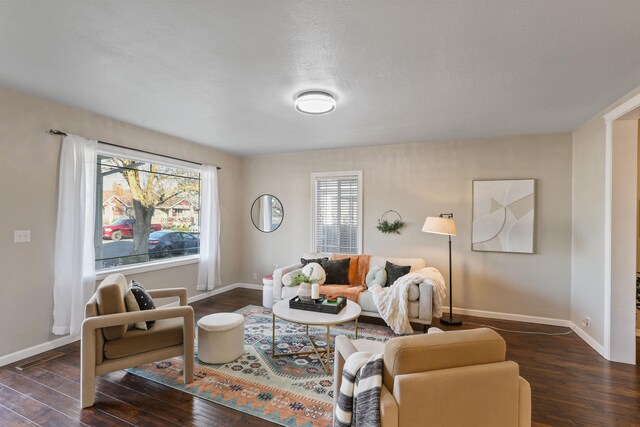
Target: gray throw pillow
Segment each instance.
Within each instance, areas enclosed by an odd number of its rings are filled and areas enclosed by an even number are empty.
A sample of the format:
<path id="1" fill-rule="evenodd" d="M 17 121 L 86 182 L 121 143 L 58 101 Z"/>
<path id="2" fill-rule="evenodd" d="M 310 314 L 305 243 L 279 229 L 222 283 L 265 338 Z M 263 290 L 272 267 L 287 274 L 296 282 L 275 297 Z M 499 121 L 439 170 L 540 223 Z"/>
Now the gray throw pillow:
<path id="1" fill-rule="evenodd" d="M 331 260 L 323 261 L 321 265 L 325 271 L 326 275 L 325 283 L 330 284 L 349 285 L 349 274 L 350 258 L 346 258 L 341 260 Z"/>
<path id="2" fill-rule="evenodd" d="M 303 266 L 305 266 L 310 263 L 317 263 L 321 265 L 323 261 L 327 261 L 330 259 L 327 257 L 323 257 L 325 258 L 315 258 L 309 259 L 301 258 L 300 261 Z"/>
<path id="3" fill-rule="evenodd" d="M 385 265 L 385 269 L 387 274 L 387 280 L 385 286 L 386 287 L 390 286 L 394 284 L 396 280 L 410 272 L 411 266 L 401 266 L 391 263 L 387 261 Z"/>

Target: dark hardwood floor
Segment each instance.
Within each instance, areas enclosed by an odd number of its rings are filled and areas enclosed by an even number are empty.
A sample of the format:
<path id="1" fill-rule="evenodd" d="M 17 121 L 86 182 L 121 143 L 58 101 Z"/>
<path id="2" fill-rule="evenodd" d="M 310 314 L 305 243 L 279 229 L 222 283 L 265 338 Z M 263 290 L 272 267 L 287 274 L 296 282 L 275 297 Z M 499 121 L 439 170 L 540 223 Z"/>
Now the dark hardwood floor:
<path id="1" fill-rule="evenodd" d="M 81 411 L 79 399 L 79 343 L 74 343 L 53 351 L 62 351 L 66 355 L 23 371 L 16 370 L 15 366 L 25 361 L 0 368 L 0 426 L 42 425 L 47 426 L 87 425 L 92 426 L 241 426 L 246 427 L 275 425 L 260 419 L 120 371 L 97 378 L 96 387 L 96 405 Z M 508 358 L 519 363 L 521 375 L 530 382 L 532 390 L 533 426 L 640 426 L 640 369 L 636 366 L 608 362 L 573 333 L 560 336 L 533 335 L 499 331 L 507 342 Z M 233 311 L 249 304 L 261 305 L 261 292 L 256 290 L 237 289 L 193 304 L 197 319 L 212 312 Z M 481 323 L 504 329 L 523 331 L 563 332 L 568 329 L 541 325 L 460 316 L 466 323 L 461 328 L 476 328 Z M 380 319 L 362 318 L 364 322 L 381 324 Z M 433 325 L 446 329 L 457 329 L 461 327 L 447 327 L 436 321 Z"/>

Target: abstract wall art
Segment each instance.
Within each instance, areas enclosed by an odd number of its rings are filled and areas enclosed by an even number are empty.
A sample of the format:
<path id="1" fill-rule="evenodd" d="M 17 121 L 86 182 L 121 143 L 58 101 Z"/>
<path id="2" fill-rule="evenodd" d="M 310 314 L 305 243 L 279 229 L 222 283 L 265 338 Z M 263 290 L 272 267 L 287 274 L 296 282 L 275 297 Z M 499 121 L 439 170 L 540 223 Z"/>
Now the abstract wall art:
<path id="1" fill-rule="evenodd" d="M 473 181 L 473 210 L 472 233 L 472 251 L 482 251 L 522 253 L 534 253 L 535 179 L 520 179 L 518 180 L 479 180 Z"/>

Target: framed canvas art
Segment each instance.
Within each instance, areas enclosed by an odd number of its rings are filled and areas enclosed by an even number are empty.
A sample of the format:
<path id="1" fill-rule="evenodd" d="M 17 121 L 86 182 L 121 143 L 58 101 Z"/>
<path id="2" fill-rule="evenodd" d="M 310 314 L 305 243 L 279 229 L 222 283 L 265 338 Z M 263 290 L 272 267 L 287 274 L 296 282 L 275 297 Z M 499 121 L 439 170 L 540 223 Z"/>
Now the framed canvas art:
<path id="1" fill-rule="evenodd" d="M 473 180 L 472 251 L 481 251 L 523 253 L 534 253 L 535 186 L 535 179 L 521 179 L 517 180 Z"/>

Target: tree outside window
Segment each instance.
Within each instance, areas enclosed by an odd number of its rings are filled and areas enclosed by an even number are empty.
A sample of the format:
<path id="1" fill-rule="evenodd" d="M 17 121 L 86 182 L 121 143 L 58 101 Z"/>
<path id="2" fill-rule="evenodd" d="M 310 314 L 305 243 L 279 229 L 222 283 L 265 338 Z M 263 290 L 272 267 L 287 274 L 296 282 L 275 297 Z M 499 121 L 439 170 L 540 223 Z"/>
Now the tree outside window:
<path id="1" fill-rule="evenodd" d="M 182 256 L 199 253 L 200 175 L 199 170 L 103 153 L 98 155 L 97 184 L 96 235 L 95 233 L 96 270 L 123 265 L 143 263 L 167 257 Z"/>

